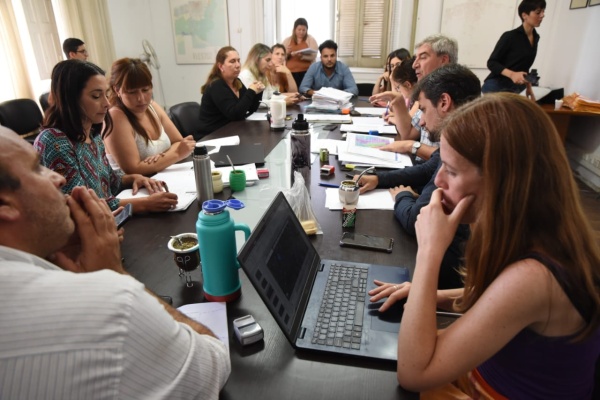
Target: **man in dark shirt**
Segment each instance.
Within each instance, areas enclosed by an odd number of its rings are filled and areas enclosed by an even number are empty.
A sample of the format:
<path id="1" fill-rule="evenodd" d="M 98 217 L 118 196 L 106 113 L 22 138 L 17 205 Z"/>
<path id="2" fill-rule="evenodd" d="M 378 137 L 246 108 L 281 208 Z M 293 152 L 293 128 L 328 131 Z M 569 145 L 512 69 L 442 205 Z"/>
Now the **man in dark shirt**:
<path id="1" fill-rule="evenodd" d="M 419 107 L 423 113 L 419 124 L 426 129 L 439 141 L 440 128 L 445 117 L 461 105 L 478 97 L 481 92 L 479 79 L 466 67 L 456 64 L 450 64 L 433 71 L 419 82 L 413 92 L 413 99 L 419 100 Z M 377 188 L 391 188 L 390 192 L 395 201 L 394 213 L 396 218 L 409 234 L 415 235 L 415 223 L 421 208 L 429 204 L 431 195 L 436 188 L 434 180 L 441 163 L 439 150 L 436 150 L 426 162 L 411 167 L 389 171 L 381 171 L 372 176 L 364 175 L 359 182 L 361 193 Z M 460 263 L 463 253 L 462 245 L 469 235 L 468 225 L 461 225 L 458 230 L 452 243 L 445 254 L 440 271 L 439 288 L 453 288 L 462 286 L 462 282 L 456 270 Z"/>

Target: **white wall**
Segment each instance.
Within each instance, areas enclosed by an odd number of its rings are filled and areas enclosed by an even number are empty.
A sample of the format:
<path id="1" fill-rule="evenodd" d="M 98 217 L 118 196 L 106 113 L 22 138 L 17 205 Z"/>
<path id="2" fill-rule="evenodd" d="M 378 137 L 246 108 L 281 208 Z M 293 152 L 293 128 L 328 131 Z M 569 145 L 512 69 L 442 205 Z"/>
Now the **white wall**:
<path id="1" fill-rule="evenodd" d="M 153 46 L 158 56 L 161 66 L 160 72 L 165 98 L 163 102 L 158 88 L 157 71 L 153 70 L 156 100 L 163 105 L 171 106 L 178 103 L 188 101 L 201 101 L 200 88 L 205 81 L 212 64 L 177 65 L 175 59 L 174 39 L 170 16 L 169 0 L 107 0 L 117 58 L 128 57 L 138 57 L 142 52 L 142 40 L 147 38 Z M 243 60 L 252 45 L 263 39 L 262 24 L 262 0 L 228 0 L 229 32 L 231 45 L 238 50 Z"/>

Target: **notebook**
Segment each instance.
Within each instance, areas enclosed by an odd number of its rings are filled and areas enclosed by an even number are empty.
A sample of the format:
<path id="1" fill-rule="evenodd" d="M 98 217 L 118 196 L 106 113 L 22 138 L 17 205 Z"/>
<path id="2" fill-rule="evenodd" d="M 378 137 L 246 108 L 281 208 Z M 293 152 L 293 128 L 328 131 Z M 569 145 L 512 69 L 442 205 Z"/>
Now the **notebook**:
<path id="1" fill-rule="evenodd" d="M 289 341 L 296 348 L 389 360 L 397 360 L 397 341 L 402 308 L 400 304 L 381 314 L 377 310 L 382 303 L 371 304 L 366 293 L 374 287 L 373 279 L 397 283 L 409 280 L 409 272 L 407 268 L 321 259 L 300 224 L 281 191 L 275 198 L 243 247 L 238 257 L 241 266 Z M 334 284 L 340 289 L 360 289 L 355 299 L 351 295 L 336 302 L 334 298 L 332 308 L 322 305 L 322 299 L 335 297 L 326 286 L 330 272 L 341 271 L 344 275 L 336 277 Z M 338 306 L 350 306 L 349 310 L 343 311 L 345 320 L 341 320 L 341 311 L 336 311 Z M 344 274 L 353 266 L 360 272 L 354 275 Z M 323 320 L 317 324 L 319 317 L 326 320 L 329 326 L 325 330 Z M 348 324 L 348 316 L 354 315 L 354 322 Z M 331 323 L 336 324 L 331 332 Z"/>
<path id="2" fill-rule="evenodd" d="M 261 143 L 247 145 L 221 146 L 218 153 L 209 154 L 211 159 L 215 164 L 215 167 L 221 167 L 230 165 L 227 155 L 230 157 L 234 165 L 241 165 L 253 163 L 259 165 L 264 165 L 264 160 L 265 156 L 264 151 L 264 147 Z"/>

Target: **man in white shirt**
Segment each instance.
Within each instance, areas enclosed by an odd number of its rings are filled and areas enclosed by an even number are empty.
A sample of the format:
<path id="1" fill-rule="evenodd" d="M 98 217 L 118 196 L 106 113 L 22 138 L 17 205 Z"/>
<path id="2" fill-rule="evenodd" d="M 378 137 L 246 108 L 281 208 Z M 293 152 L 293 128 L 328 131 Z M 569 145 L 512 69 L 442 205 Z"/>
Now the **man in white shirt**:
<path id="1" fill-rule="evenodd" d="M 423 111 L 419 110 L 411 117 L 402 94 L 398 92 L 384 92 L 371 97 L 370 102 L 388 101 L 395 117 L 398 134 L 395 142 L 381 148 L 383 150 L 415 155 L 417 161 L 428 160 L 439 146 L 439 142 L 430 141 L 429 133 L 420 123 Z M 416 45 L 415 58 L 413 65 L 418 81 L 439 68 L 448 64 L 456 64 L 458 60 L 458 43 L 453 39 L 440 34 L 436 34 L 427 37 Z"/>
<path id="2" fill-rule="evenodd" d="M 113 216 L 105 202 L 97 197 L 93 191 L 82 187 L 75 188 L 70 196 L 65 196 L 59 189 L 65 182 L 63 177 L 40 165 L 39 157 L 30 144 L 6 128 L 0 127 L 0 274 L 0 298 L 3 305 L 0 309 L 0 398 L 23 399 L 40 398 L 63 399 L 128 398 L 217 398 L 231 371 L 228 350 L 207 327 L 191 320 L 144 289 L 143 285 L 128 275 L 122 267 L 119 240 Z"/>

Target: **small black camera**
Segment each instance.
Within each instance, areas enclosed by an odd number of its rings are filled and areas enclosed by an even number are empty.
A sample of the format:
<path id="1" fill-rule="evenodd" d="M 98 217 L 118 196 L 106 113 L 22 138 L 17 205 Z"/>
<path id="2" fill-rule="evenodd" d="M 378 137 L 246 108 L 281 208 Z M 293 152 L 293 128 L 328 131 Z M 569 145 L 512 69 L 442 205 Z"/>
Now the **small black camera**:
<path id="1" fill-rule="evenodd" d="M 531 83 L 532 86 L 538 86 L 539 81 L 540 77 L 538 74 L 537 69 L 532 69 L 525 77 L 526 80 Z"/>

